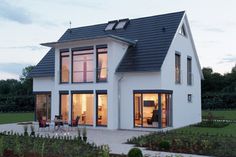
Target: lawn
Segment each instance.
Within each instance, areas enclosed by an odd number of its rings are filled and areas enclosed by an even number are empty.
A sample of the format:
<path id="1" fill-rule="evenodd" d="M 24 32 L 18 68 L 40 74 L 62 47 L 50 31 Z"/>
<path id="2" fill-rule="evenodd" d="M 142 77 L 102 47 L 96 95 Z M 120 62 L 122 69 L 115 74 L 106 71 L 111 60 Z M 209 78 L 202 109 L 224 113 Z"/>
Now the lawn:
<path id="1" fill-rule="evenodd" d="M 26 112 L 24 113 L 0 113 L 0 124 L 15 123 L 20 122 L 33 121 L 34 119 L 34 113 L 32 112 Z"/>
<path id="2" fill-rule="evenodd" d="M 202 112 L 202 116 L 207 116 L 210 111 L 212 113 L 214 117 L 223 117 L 219 119 L 235 120 L 236 120 L 236 110 L 210 110 L 212 111 L 207 110 L 203 110 Z"/>
<path id="3" fill-rule="evenodd" d="M 222 135 L 231 136 L 231 135 L 235 137 L 236 137 L 236 125 L 234 122 L 233 124 L 229 124 L 228 126 L 221 128 L 216 128 L 200 127 L 195 127 L 191 126 L 182 128 L 175 130 L 178 132 L 187 132 L 198 133 L 202 134 L 217 135 Z"/>

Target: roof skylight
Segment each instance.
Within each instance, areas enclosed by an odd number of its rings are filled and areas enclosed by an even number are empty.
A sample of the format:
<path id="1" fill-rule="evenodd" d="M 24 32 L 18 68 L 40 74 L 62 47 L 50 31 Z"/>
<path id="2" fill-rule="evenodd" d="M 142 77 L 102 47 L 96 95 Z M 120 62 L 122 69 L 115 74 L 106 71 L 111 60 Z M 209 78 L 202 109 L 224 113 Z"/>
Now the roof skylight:
<path id="1" fill-rule="evenodd" d="M 106 25 L 105 31 L 113 30 L 118 21 L 111 21 L 109 23 L 108 21 L 107 27 Z"/>
<path id="2" fill-rule="evenodd" d="M 119 22 L 116 26 L 115 29 L 124 29 L 127 24 L 129 20 L 130 19 L 122 19 L 124 20 L 119 20 Z"/>

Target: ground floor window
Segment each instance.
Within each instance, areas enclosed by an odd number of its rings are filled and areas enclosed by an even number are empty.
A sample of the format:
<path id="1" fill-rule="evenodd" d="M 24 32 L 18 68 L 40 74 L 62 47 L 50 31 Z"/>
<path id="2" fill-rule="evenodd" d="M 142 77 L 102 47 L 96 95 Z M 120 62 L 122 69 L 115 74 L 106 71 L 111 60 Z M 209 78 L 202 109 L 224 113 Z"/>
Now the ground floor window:
<path id="1" fill-rule="evenodd" d="M 60 95 L 60 113 L 61 119 L 68 122 L 69 108 L 68 110 L 69 104 L 68 104 L 69 102 L 69 96 L 68 92 L 61 92 Z"/>
<path id="2" fill-rule="evenodd" d="M 94 97 L 92 93 L 73 93 L 72 96 L 72 120 L 76 119 L 77 115 L 79 118 L 79 124 L 86 125 L 93 125 L 94 109 L 94 101 L 93 97 Z"/>
<path id="3" fill-rule="evenodd" d="M 165 93 L 162 91 L 134 91 L 134 126 L 136 127 L 157 128 L 164 128 L 171 125 L 171 92 Z"/>
<path id="4" fill-rule="evenodd" d="M 36 120 L 48 120 L 46 121 L 50 120 L 51 116 L 51 94 L 49 93 L 38 93 L 40 94 L 36 94 L 36 109 L 35 107 L 36 113 Z"/>
<path id="5" fill-rule="evenodd" d="M 105 91 L 97 91 L 97 95 L 96 99 L 97 97 L 96 112 L 97 110 L 96 117 L 96 125 L 99 126 L 107 126 L 107 107 L 108 101 L 107 92 Z"/>

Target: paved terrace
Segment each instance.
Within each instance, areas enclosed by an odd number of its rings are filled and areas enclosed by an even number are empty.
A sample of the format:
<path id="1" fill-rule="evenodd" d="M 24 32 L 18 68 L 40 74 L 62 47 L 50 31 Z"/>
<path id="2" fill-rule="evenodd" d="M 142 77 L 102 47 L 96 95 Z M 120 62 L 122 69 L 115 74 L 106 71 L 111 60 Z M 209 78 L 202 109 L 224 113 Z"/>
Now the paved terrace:
<path id="1" fill-rule="evenodd" d="M 127 154 L 130 149 L 135 146 L 128 144 L 124 144 L 127 140 L 135 136 L 145 135 L 150 133 L 150 131 L 130 130 L 108 130 L 104 128 L 95 128 L 97 129 L 87 127 L 87 130 L 88 142 L 93 142 L 98 145 L 105 145 L 103 144 L 109 145 L 109 149 L 110 148 L 112 153 L 117 154 Z M 147 155 L 151 157 L 161 157 L 170 156 L 172 155 L 173 157 L 177 156 L 184 157 L 202 157 L 199 155 L 172 153 L 164 152 L 150 151 L 143 148 L 141 148 L 143 152 L 143 154 Z M 23 133 L 23 125 L 19 125 L 14 123 L 15 124 L 6 124 L 0 125 L 0 132 L 7 131 L 11 131 L 21 133 Z M 66 134 L 59 131 L 54 132 L 52 127 L 50 131 L 47 129 L 38 131 L 38 126 L 36 123 L 35 128 L 36 134 L 39 134 L 45 136 L 63 136 Z M 74 137 L 77 136 L 77 130 L 74 129 L 73 131 L 69 131 L 68 130 L 67 135 Z M 30 127 L 28 127 L 28 131 L 30 132 Z"/>

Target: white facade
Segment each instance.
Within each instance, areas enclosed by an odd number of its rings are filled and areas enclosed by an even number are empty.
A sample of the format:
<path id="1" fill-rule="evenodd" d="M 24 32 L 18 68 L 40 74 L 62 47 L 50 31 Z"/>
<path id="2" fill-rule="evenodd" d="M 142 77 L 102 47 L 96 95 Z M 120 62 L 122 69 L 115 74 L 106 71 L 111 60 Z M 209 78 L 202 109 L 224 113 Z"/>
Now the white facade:
<path id="1" fill-rule="evenodd" d="M 185 24 L 187 32 L 187 37 L 184 37 L 177 32 L 173 40 L 165 59 L 160 72 L 139 72 L 117 73 L 116 70 L 129 45 L 127 43 L 111 39 L 99 39 L 87 41 L 81 41 L 56 45 L 55 50 L 55 77 L 37 77 L 33 78 L 33 92 L 51 92 L 51 119 L 54 119 L 54 116 L 59 114 L 59 91 L 69 91 L 69 100 L 68 104 L 69 112 L 69 120 L 71 120 L 71 91 L 88 90 L 92 90 L 95 96 L 96 90 L 107 90 L 108 99 L 107 126 L 108 129 L 134 129 L 134 101 L 133 90 L 167 90 L 172 91 L 172 127 L 175 128 L 199 122 L 201 121 L 201 71 L 196 53 L 186 15 L 179 26 L 179 30 L 183 23 Z M 63 48 L 69 48 L 70 52 L 73 47 L 94 46 L 94 61 L 96 61 L 96 45 L 101 45 L 106 43 L 108 51 L 108 81 L 106 82 L 96 83 L 96 74 L 94 74 L 94 79 L 93 83 L 71 83 L 71 81 L 67 84 L 60 84 L 60 66 L 59 59 L 60 61 L 59 51 Z M 177 50 L 181 55 L 181 84 L 175 84 L 175 53 Z M 192 59 L 193 85 L 187 85 L 187 58 L 189 55 Z M 93 115 L 94 122 L 93 127 L 96 127 L 96 100 L 94 95 L 94 117 Z M 187 97 L 188 94 L 192 94 L 192 102 L 188 102 Z M 94 62 L 94 69 L 96 69 L 96 65 Z"/>

